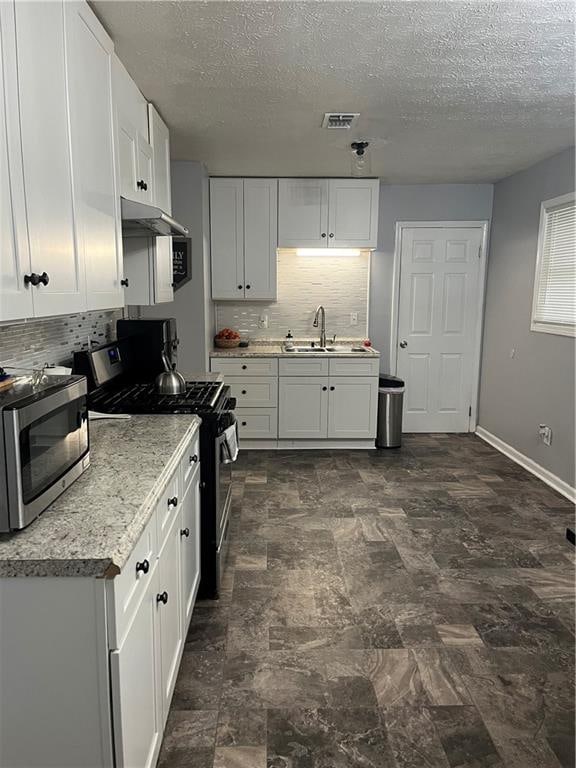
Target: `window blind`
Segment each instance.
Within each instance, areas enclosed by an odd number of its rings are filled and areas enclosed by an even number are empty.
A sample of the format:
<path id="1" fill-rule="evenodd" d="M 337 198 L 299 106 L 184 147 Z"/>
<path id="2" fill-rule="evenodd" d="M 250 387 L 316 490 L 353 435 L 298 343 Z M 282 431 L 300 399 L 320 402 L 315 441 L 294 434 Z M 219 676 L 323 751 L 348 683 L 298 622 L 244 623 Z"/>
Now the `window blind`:
<path id="1" fill-rule="evenodd" d="M 566 326 L 567 332 L 576 325 L 576 202 L 570 201 L 546 209 L 543 218 L 544 231 L 540 238 L 541 247 L 537 268 L 533 317 L 533 323 Z"/>

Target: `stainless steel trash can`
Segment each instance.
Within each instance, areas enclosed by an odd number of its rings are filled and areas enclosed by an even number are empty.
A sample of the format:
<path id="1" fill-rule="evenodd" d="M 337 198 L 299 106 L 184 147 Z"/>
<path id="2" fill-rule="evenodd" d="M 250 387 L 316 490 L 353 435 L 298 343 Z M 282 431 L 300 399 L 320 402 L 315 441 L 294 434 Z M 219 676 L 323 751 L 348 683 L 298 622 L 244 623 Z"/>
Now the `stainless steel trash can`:
<path id="1" fill-rule="evenodd" d="M 376 444 L 377 448 L 397 448 L 401 446 L 402 426 L 403 397 L 405 389 L 404 381 L 394 376 L 385 375 L 379 377 L 378 416 Z"/>

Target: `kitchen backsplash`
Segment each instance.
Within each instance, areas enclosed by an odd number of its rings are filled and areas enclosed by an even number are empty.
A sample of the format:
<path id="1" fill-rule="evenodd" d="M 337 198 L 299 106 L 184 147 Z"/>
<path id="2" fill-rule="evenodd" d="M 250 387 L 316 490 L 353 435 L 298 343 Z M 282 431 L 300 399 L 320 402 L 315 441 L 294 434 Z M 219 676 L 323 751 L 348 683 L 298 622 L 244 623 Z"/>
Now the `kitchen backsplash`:
<path id="1" fill-rule="evenodd" d="M 326 330 L 329 337 L 336 333 L 339 338 L 365 338 L 367 333 L 370 251 L 363 251 L 357 256 L 298 256 L 294 251 L 278 251 L 278 302 L 215 302 L 216 328 L 232 327 L 244 336 L 256 339 L 282 339 L 290 329 L 295 338 L 315 338 L 319 333 L 312 325 L 316 308 L 320 303 L 326 308 Z M 260 319 L 265 314 L 268 319 L 268 328 L 262 328 Z M 358 318 L 357 325 L 351 325 L 351 313 L 357 313 Z"/>
<path id="2" fill-rule="evenodd" d="M 80 313 L 66 316 L 16 322 L 8 324 L 0 325 L 0 366 L 12 368 L 32 368 L 41 366 L 45 363 L 56 364 L 69 364 L 74 351 L 88 348 L 88 340 L 98 345 L 115 339 L 116 320 L 122 316 L 122 310 L 111 310 Z"/>

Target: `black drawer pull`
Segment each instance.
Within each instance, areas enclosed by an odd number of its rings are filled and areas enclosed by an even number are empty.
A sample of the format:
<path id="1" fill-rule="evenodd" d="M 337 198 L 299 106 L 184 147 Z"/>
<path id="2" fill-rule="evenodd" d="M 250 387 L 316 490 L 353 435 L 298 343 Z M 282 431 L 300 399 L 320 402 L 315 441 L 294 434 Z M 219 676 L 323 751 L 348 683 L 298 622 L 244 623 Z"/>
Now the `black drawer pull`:
<path id="1" fill-rule="evenodd" d="M 238 285 L 238 289 L 240 290 L 244 287 L 242 285 Z"/>
<path id="2" fill-rule="evenodd" d="M 148 560 L 144 559 L 143 561 L 139 562 L 136 563 L 136 571 L 137 573 L 141 571 L 142 573 L 147 574 L 149 571 L 150 565 Z"/>
<path id="3" fill-rule="evenodd" d="M 335 389 L 334 385 L 333 387 L 332 385 L 330 388 L 330 391 L 334 391 Z"/>
<path id="4" fill-rule="evenodd" d="M 187 538 L 190 534 L 190 531 L 188 527 L 186 527 L 180 531 L 180 535 Z"/>
<path id="5" fill-rule="evenodd" d="M 327 387 L 325 386 L 323 386 L 322 389 L 322 391 L 327 391 Z"/>
<path id="6" fill-rule="evenodd" d="M 121 286 L 128 287 L 129 287 L 129 281 L 126 277 L 125 279 L 121 279 L 120 282 Z"/>
<path id="7" fill-rule="evenodd" d="M 170 506 L 176 507 L 178 503 L 178 499 L 175 495 L 175 497 L 169 498 L 167 502 L 168 507 L 172 507 Z"/>
<path id="8" fill-rule="evenodd" d="M 197 462 L 198 460 L 198 456 L 195 454 L 189 457 L 189 463 L 192 464 Z"/>
<path id="9" fill-rule="evenodd" d="M 247 422 L 246 421 L 242 421 L 241 424 L 242 426 L 246 426 L 247 424 Z"/>
<path id="10" fill-rule="evenodd" d="M 245 370 L 247 369 L 247 365 L 242 365 L 242 369 Z"/>
<path id="11" fill-rule="evenodd" d="M 246 286 L 246 290 L 247 289 L 249 290 L 251 287 L 250 283 L 249 285 L 248 283 Z"/>
<path id="12" fill-rule="evenodd" d="M 242 390 L 241 394 L 244 395 L 248 394 L 247 393 L 247 391 L 246 390 Z"/>
<path id="13" fill-rule="evenodd" d="M 168 601 L 168 593 L 165 591 L 157 595 L 156 598 L 157 603 L 162 603 L 166 605 Z"/>

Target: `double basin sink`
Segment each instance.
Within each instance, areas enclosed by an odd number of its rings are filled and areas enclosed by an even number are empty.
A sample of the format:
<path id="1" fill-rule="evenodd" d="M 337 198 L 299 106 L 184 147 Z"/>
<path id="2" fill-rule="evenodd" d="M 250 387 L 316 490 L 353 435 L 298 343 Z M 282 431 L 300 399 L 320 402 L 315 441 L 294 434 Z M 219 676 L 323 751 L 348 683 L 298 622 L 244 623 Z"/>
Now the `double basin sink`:
<path id="1" fill-rule="evenodd" d="M 353 352 L 357 352 L 361 353 L 369 350 L 363 347 L 337 346 L 328 346 L 324 347 L 318 346 L 295 346 L 293 347 L 285 347 L 285 352 L 302 353 L 311 353 L 326 352 L 330 353 Z"/>

